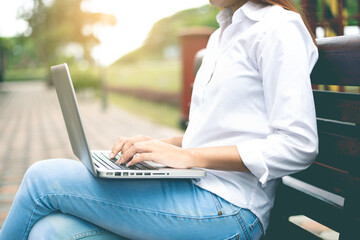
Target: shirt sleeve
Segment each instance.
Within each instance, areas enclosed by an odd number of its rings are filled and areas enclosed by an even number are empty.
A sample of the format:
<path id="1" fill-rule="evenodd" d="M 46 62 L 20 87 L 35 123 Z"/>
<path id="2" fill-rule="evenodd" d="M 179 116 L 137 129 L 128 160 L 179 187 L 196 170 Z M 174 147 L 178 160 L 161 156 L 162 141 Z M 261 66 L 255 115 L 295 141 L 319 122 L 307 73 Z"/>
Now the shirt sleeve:
<path id="1" fill-rule="evenodd" d="M 314 160 L 318 152 L 318 141 L 315 110 L 310 79 L 310 73 L 318 58 L 318 52 L 307 30 L 300 17 L 299 17 L 273 27 L 267 32 L 254 50 L 257 65 L 263 81 L 264 97 L 268 119 L 268 123 L 273 132 L 264 139 L 256 139 L 236 145 L 244 163 L 251 172 L 257 177 L 264 187 L 269 180 L 287 175 L 307 168 Z"/>

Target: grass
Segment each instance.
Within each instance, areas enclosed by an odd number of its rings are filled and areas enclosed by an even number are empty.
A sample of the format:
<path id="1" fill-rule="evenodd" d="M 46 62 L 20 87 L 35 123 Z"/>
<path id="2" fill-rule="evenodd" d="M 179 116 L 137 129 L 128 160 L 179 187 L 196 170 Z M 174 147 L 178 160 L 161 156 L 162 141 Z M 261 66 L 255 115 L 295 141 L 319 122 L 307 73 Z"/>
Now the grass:
<path id="1" fill-rule="evenodd" d="M 126 63 L 114 65 L 107 68 L 105 74 L 106 82 L 108 86 L 122 87 L 139 88 L 139 87 L 157 91 L 174 93 L 178 93 L 181 88 L 181 64 L 179 60 L 171 60 L 167 61 L 142 61 L 134 63 Z"/>
<path id="2" fill-rule="evenodd" d="M 176 93 L 180 92 L 181 88 L 181 64 L 179 60 L 173 60 L 171 61 L 142 61 L 134 63 L 126 63 L 113 65 L 104 70 L 103 76 L 105 76 L 106 85 L 113 87 L 142 88 L 161 92 Z M 119 94 L 111 93 L 108 97 L 110 103 L 111 103 L 130 112 L 145 118 L 155 123 L 178 129 L 180 129 L 180 108 L 168 104 L 148 101 L 129 96 Z"/>
<path id="3" fill-rule="evenodd" d="M 109 94 L 108 98 L 110 103 L 112 103 L 117 106 L 130 112 L 145 118 L 155 123 L 159 124 L 178 129 L 180 129 L 180 123 L 179 125 L 180 117 L 180 109 L 176 107 L 167 104 L 161 103 L 157 103 L 143 100 L 128 96 L 117 94 Z"/>
<path id="4" fill-rule="evenodd" d="M 36 80 L 44 80 L 49 72 L 49 70 L 47 68 L 43 67 L 44 68 L 37 67 L 36 68 L 14 69 L 6 69 L 5 74 L 5 81 L 17 81 Z"/>

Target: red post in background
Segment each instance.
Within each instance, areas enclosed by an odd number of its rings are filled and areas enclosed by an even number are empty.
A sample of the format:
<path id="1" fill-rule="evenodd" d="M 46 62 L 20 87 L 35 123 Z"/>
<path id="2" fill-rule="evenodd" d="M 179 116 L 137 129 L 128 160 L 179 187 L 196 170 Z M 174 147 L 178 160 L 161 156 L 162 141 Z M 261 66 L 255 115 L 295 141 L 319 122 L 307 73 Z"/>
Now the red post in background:
<path id="1" fill-rule="evenodd" d="M 185 129 L 187 125 L 188 121 L 189 110 L 191 98 L 191 87 L 194 81 L 194 60 L 196 53 L 200 50 L 205 48 L 207 44 L 209 38 L 214 29 L 207 27 L 191 28 L 185 30 L 180 34 L 180 38 L 182 54 L 182 82 L 181 105 L 181 126 Z"/>

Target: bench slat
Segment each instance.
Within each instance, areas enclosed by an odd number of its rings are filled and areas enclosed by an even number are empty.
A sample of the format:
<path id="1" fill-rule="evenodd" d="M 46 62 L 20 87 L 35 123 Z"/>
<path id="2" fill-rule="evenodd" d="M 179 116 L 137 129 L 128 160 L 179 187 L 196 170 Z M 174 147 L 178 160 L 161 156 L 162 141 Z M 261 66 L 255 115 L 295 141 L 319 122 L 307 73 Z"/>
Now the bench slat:
<path id="1" fill-rule="evenodd" d="M 282 239 L 301 240 L 319 240 L 323 239 L 316 236 L 296 225 L 290 222 L 286 219 L 283 219 L 282 216 L 272 215 L 270 219 L 270 225 L 268 230 L 266 236 L 261 239 L 264 240 L 272 240 Z M 280 231 L 273 231 L 273 230 L 278 228 L 282 230 Z M 284 238 L 284 236 L 291 236 L 291 238 Z"/>
<path id="2" fill-rule="evenodd" d="M 275 203 L 270 222 L 270 239 L 293 239 L 294 233 L 284 229 L 288 228 L 289 224 L 288 220 L 291 215 L 305 215 L 320 223 L 325 225 L 340 233 L 340 239 L 351 239 L 358 234 L 357 231 L 360 223 L 360 94 L 318 91 L 313 90 L 318 125 L 319 143 L 319 154 L 314 163 L 307 169 L 287 177 L 283 177 L 284 182 L 280 182 L 276 196 Z M 360 35 L 325 38 L 317 40 L 319 49 L 319 59 L 311 74 L 312 84 L 351 86 L 360 86 Z M 271 238 L 273 232 L 279 238 Z M 311 239 L 305 237 L 302 239 Z"/>
<path id="3" fill-rule="evenodd" d="M 286 194 L 286 199 L 287 203 L 283 202 L 281 207 L 285 210 L 284 214 L 287 218 L 291 216 L 304 215 L 334 230 L 340 232 L 344 227 L 344 223 L 338 219 L 344 219 L 344 214 L 343 209 L 324 201 L 300 191 L 284 184 L 281 190 L 283 196 Z M 285 203 L 289 206 L 284 207 Z"/>
<path id="4" fill-rule="evenodd" d="M 360 122 L 360 94 L 355 94 L 335 92 L 323 91 L 319 91 L 315 90 L 313 91 L 316 109 L 316 114 L 318 118 L 321 118 L 334 120 L 354 123 L 359 124 Z"/>
<path id="5" fill-rule="evenodd" d="M 322 164 L 316 162 L 307 169 L 298 173 L 291 175 L 293 177 L 300 180 L 331 193 L 338 195 L 342 197 L 346 197 L 347 193 L 347 185 L 351 182 L 351 178 L 348 173 L 338 169 L 332 168 Z"/>
<path id="6" fill-rule="evenodd" d="M 330 133 L 336 135 L 358 139 L 360 135 L 360 126 L 357 125 L 352 123 L 333 121 L 325 119 L 318 118 L 317 121 L 318 132 Z"/>
<path id="7" fill-rule="evenodd" d="M 313 84 L 336 85 L 356 86 L 360 86 L 360 36 L 350 36 L 346 37 L 342 36 L 343 37 L 338 37 L 319 39 L 317 40 L 319 51 L 319 59 L 312 72 L 311 77 Z"/>
<path id="8" fill-rule="evenodd" d="M 338 135 L 331 133 L 323 132 L 319 132 L 319 154 L 315 161 L 337 169 L 340 169 L 356 176 L 360 175 L 360 140 L 356 138 Z"/>
<path id="9" fill-rule="evenodd" d="M 360 225 L 360 193 L 359 195 L 360 189 L 360 178 L 355 177 L 351 177 L 350 180 L 349 184 L 346 186 L 348 187 L 347 196 L 345 200 L 344 211 L 346 221 L 347 219 L 347 223 L 344 227 L 344 230 L 341 235 L 339 239 L 353 239 L 353 236 L 358 236 L 358 229 Z"/>
<path id="10" fill-rule="evenodd" d="M 333 229 L 341 233 L 340 239 L 354 239 L 349 236 L 355 236 L 357 233 L 358 226 L 360 226 L 360 215 L 359 217 L 360 208 L 359 204 L 360 200 L 360 196 L 358 192 L 360 189 L 360 179 L 349 176 L 349 183 L 344 187 L 348 188 L 346 199 L 326 193 L 324 194 L 316 191 L 313 186 L 308 187 L 307 184 L 291 177 L 284 177 L 282 183 L 279 187 L 277 194 L 278 194 L 276 201 L 274 210 L 275 216 L 278 220 L 282 221 L 290 216 L 297 215 L 305 215 Z M 292 236 L 291 234 L 287 236 Z"/>
<path id="11" fill-rule="evenodd" d="M 282 178 L 282 180 L 283 184 L 299 191 L 301 191 L 307 194 L 319 199 L 327 202 L 330 204 L 334 205 L 335 207 L 342 208 L 344 207 L 344 198 L 340 196 L 316 187 L 312 185 L 305 182 L 299 180 L 293 177 L 287 176 L 286 176 Z"/>

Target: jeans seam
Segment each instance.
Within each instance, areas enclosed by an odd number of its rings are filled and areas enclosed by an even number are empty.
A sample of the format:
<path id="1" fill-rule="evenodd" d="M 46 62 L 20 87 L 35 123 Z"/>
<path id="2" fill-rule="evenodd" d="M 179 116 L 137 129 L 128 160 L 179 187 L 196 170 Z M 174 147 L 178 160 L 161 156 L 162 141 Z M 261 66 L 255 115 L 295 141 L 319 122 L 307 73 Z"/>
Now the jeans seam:
<path id="1" fill-rule="evenodd" d="M 216 202 L 215 197 L 213 193 L 210 193 L 211 196 L 217 212 L 218 214 L 219 215 L 220 215 L 221 209 L 219 205 L 219 202 L 217 205 L 217 200 Z"/>
<path id="2" fill-rule="evenodd" d="M 247 240 L 251 240 L 251 239 L 248 232 L 246 228 L 246 226 L 241 216 L 240 211 L 235 215 L 244 233 L 245 237 Z"/>
<path id="3" fill-rule="evenodd" d="M 253 229 L 258 222 L 259 221 L 257 217 L 256 217 L 252 224 L 248 227 L 252 230 L 253 230 Z"/>
<path id="4" fill-rule="evenodd" d="M 189 219 L 196 219 L 200 220 L 207 219 L 213 219 L 221 217 L 230 217 L 234 215 L 234 214 L 223 215 L 219 216 L 220 215 L 208 216 L 193 216 L 179 215 L 172 213 L 157 211 L 152 210 L 148 209 L 143 209 L 116 203 L 101 200 L 94 198 L 85 197 L 80 195 L 70 194 L 47 194 L 37 199 L 37 200 L 46 197 L 57 196 L 61 196 L 74 197 L 86 199 L 91 201 L 95 201 L 101 203 L 115 206 L 122 207 L 139 211 L 152 213 L 156 214 L 165 215 L 173 217 Z"/>
<path id="5" fill-rule="evenodd" d="M 255 215 L 255 219 L 251 225 L 249 227 L 252 231 L 256 226 L 257 225 L 258 225 L 260 229 L 262 234 L 264 234 L 264 230 L 261 222 L 259 218 Z"/>
<path id="6" fill-rule="evenodd" d="M 98 235 L 102 233 L 104 233 L 107 231 L 98 229 L 96 230 L 92 230 L 88 231 L 75 234 L 72 236 L 66 239 L 67 240 L 73 240 L 80 239 L 84 237 L 93 236 Z"/>
<path id="7" fill-rule="evenodd" d="M 218 203 L 219 203 L 219 204 L 220 209 L 224 209 L 223 208 L 220 198 L 221 200 L 221 197 L 217 195 L 215 195 L 216 198 Z"/>
<path id="8" fill-rule="evenodd" d="M 130 206 L 125 206 L 127 205 L 112 202 L 100 200 L 95 198 L 85 197 L 80 195 L 74 194 L 57 194 L 51 193 L 53 194 L 49 194 L 43 195 L 35 200 L 35 205 L 32 210 L 31 216 L 30 216 L 23 239 L 26 239 L 26 237 L 29 233 L 28 228 L 29 230 L 30 224 L 33 220 L 33 217 L 36 209 L 42 205 L 40 204 L 39 204 L 41 199 L 46 198 L 50 198 L 58 196 L 80 198 L 91 201 L 103 204 L 130 209 L 141 212 L 146 213 L 157 215 L 164 217 L 168 217 L 186 219 L 194 221 L 198 221 L 200 222 L 208 220 L 226 218 L 235 216 L 240 224 L 242 228 L 243 228 L 237 216 L 239 212 L 225 215 L 203 216 L 190 216 L 178 215 L 176 214 L 157 211 L 155 211 L 147 209 L 138 208 Z M 55 210 L 60 210 L 61 212 L 61 209 L 57 209 Z M 246 239 L 248 239 L 247 236 Z"/>
<path id="9" fill-rule="evenodd" d="M 29 231 L 30 224 L 32 221 L 32 220 L 35 210 L 39 205 L 38 202 L 39 204 L 39 200 L 47 196 L 48 195 L 43 195 L 45 196 L 42 196 L 36 199 L 35 204 L 35 205 L 32 210 L 27 226 L 24 233 L 24 238 L 22 239 L 26 239 L 26 236 L 29 234 L 27 234 Z"/>

